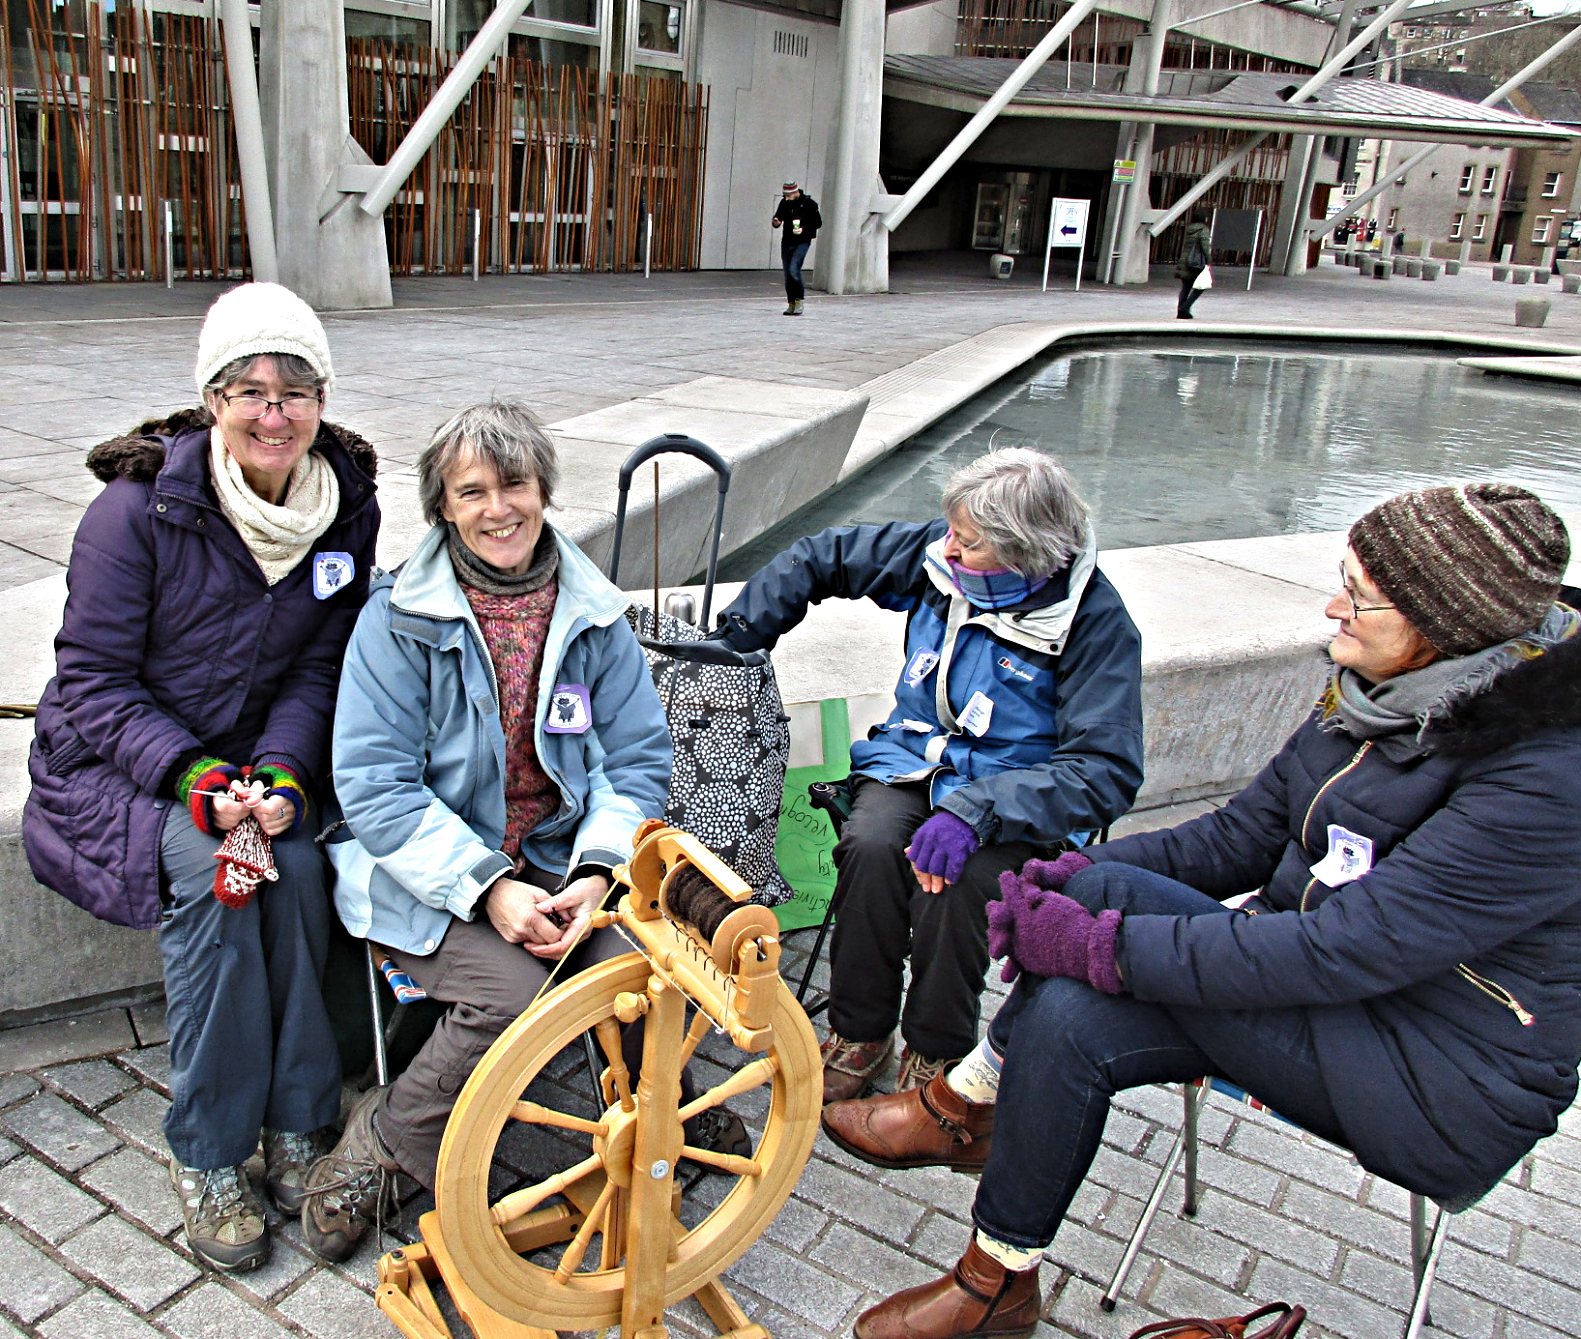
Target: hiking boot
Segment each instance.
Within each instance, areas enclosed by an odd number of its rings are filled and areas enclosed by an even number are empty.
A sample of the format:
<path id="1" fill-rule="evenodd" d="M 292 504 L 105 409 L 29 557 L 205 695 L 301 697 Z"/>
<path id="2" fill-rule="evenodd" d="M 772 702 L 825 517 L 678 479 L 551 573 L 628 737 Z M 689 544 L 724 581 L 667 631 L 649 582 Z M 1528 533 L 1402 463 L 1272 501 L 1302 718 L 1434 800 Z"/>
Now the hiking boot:
<path id="1" fill-rule="evenodd" d="M 859 1097 L 869 1089 L 873 1078 L 891 1058 L 893 1051 L 893 1037 L 867 1042 L 850 1041 L 831 1031 L 820 1048 L 823 1065 L 823 1098 L 825 1103 L 849 1100 Z"/>
<path id="2" fill-rule="evenodd" d="M 317 1257 L 335 1264 L 353 1256 L 369 1225 L 377 1220 L 388 1185 L 388 1175 L 399 1167 L 379 1137 L 374 1119 L 386 1090 L 378 1087 L 365 1095 L 354 1109 L 334 1150 L 311 1165 L 305 1179 L 301 1217 L 305 1243 Z"/>
<path id="3" fill-rule="evenodd" d="M 902 1052 L 896 1091 L 904 1091 L 924 1087 L 933 1079 L 946 1072 L 959 1062 L 960 1058 L 936 1059 L 912 1051 L 908 1046 Z"/>
<path id="4" fill-rule="evenodd" d="M 995 1113 L 995 1104 L 970 1103 L 949 1087 L 943 1075 L 938 1075 L 923 1088 L 826 1105 L 821 1118 L 824 1131 L 836 1145 L 871 1165 L 894 1169 L 939 1166 L 966 1173 L 981 1172 L 991 1150 Z"/>
<path id="5" fill-rule="evenodd" d="M 260 1267 L 270 1258 L 270 1245 L 262 1206 L 253 1191 L 244 1169 L 240 1166 L 211 1169 L 188 1168 L 172 1157 L 169 1163 L 169 1176 L 181 1203 L 188 1243 L 196 1257 L 217 1270 L 240 1273 Z"/>
<path id="6" fill-rule="evenodd" d="M 752 1156 L 751 1140 L 740 1117 L 724 1108 L 711 1108 L 700 1113 L 692 1123 L 692 1136 L 686 1141 L 692 1146 L 706 1151 L 747 1158 Z"/>
<path id="7" fill-rule="evenodd" d="M 794 300 L 788 300 L 787 306 L 781 314 L 785 316 L 793 316 L 799 314 L 797 310 L 797 305 Z"/>
<path id="8" fill-rule="evenodd" d="M 803 314 L 804 308 L 804 300 L 795 300 L 792 304 L 791 315 L 799 316 Z"/>
<path id="9" fill-rule="evenodd" d="M 287 1216 L 297 1216 L 302 1208 L 306 1173 L 316 1160 L 330 1151 L 333 1145 L 332 1133 L 327 1129 L 304 1133 L 264 1129 L 262 1140 L 266 1166 L 266 1185 L 275 1204 Z"/>
<path id="10" fill-rule="evenodd" d="M 1040 1317 L 1041 1301 L 1037 1266 L 1024 1271 L 1009 1271 L 980 1248 L 974 1236 L 970 1247 L 951 1272 L 936 1281 L 899 1292 L 860 1315 L 853 1328 L 857 1339 L 1009 1339 L 1032 1335 Z"/>

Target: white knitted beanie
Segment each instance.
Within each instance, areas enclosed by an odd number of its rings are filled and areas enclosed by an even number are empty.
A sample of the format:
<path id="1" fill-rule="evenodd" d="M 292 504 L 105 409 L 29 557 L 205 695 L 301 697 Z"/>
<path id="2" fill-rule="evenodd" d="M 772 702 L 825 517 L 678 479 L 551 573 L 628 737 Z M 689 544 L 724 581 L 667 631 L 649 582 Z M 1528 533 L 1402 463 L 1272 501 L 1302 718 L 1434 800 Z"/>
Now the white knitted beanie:
<path id="1" fill-rule="evenodd" d="M 215 373 L 237 358 L 268 353 L 293 354 L 305 359 L 326 382 L 324 390 L 332 389 L 334 378 L 326 334 L 313 309 L 289 289 L 276 283 L 247 283 L 222 294 L 210 307 L 200 334 L 195 379 L 200 395 Z"/>

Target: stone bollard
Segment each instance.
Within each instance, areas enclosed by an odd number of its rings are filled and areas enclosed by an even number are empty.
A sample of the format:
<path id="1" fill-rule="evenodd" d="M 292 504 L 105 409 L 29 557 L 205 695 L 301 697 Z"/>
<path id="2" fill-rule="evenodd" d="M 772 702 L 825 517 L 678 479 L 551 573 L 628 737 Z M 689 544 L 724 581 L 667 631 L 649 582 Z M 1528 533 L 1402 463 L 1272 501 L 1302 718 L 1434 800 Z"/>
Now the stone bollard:
<path id="1" fill-rule="evenodd" d="M 1565 259 L 1557 262 L 1561 275 L 1568 275 L 1581 274 L 1581 260 L 1575 260 Z"/>
<path id="2" fill-rule="evenodd" d="M 1551 306 L 1550 300 L 1546 298 L 1533 297 L 1516 300 L 1515 324 L 1520 327 L 1530 327 L 1537 328 L 1545 325 Z"/>
<path id="3" fill-rule="evenodd" d="M 1393 270 L 1389 262 L 1382 260 L 1375 260 L 1372 267 L 1372 277 L 1376 279 L 1387 280 L 1391 278 Z"/>
<path id="4" fill-rule="evenodd" d="M 1401 274 L 1405 273 L 1407 262 L 1405 256 L 1397 255 L 1392 258 L 1392 273 Z"/>
<path id="5" fill-rule="evenodd" d="M 1405 263 L 1405 272 L 1407 277 L 1414 278 L 1421 278 L 1423 271 L 1423 263 L 1420 259 L 1408 258 Z"/>
<path id="6" fill-rule="evenodd" d="M 1562 276 L 1562 286 L 1564 293 L 1573 294 L 1581 293 L 1581 273 L 1567 273 Z"/>
<path id="7" fill-rule="evenodd" d="M 1425 281 L 1434 281 L 1438 280 L 1442 271 L 1442 266 L 1440 262 L 1431 260 L 1424 260 L 1421 265 L 1421 278 Z"/>
<path id="8" fill-rule="evenodd" d="M 1459 274 L 1462 266 L 1459 260 L 1451 259 L 1444 262 L 1444 273 L 1448 276 L 1455 276 Z"/>
<path id="9" fill-rule="evenodd" d="M 1526 284 L 1531 281 L 1533 270 L 1528 266 L 1514 266 L 1511 270 L 1511 283 L 1518 285 Z"/>
<path id="10" fill-rule="evenodd" d="M 1532 281 L 1537 284 L 1549 284 L 1551 280 L 1551 270 L 1542 266 L 1533 267 Z"/>
<path id="11" fill-rule="evenodd" d="M 1511 268 L 1508 264 L 1494 264 L 1492 268 L 1492 280 L 1495 282 L 1504 282 L 1510 280 Z"/>

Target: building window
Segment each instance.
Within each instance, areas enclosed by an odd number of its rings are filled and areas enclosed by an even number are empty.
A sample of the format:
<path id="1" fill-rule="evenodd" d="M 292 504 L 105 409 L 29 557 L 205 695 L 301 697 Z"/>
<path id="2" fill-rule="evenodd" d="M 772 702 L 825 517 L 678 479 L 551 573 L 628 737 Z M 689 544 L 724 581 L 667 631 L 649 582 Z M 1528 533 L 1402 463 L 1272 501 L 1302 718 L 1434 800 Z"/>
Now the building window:
<path id="1" fill-rule="evenodd" d="M 1477 216 L 1473 236 L 1473 241 L 1482 241 L 1486 239 L 1489 215 L 1483 214 Z"/>
<path id="2" fill-rule="evenodd" d="M 1546 172 L 1541 194 L 1545 198 L 1555 198 L 1559 193 L 1562 177 L 1560 172 Z"/>
<path id="3" fill-rule="evenodd" d="M 1463 194 L 1471 194 L 1474 190 L 1476 170 L 1476 163 L 1464 165 L 1461 175 L 1459 187 L 1459 192 Z"/>
<path id="4" fill-rule="evenodd" d="M 1389 212 L 1386 228 L 1391 231 L 1395 230 L 1398 226 L 1399 222 L 1400 211 L 1399 207 L 1393 207 Z"/>
<path id="5" fill-rule="evenodd" d="M 640 0 L 638 7 L 638 48 L 647 51 L 678 54 L 681 46 L 682 10 L 679 4 L 657 3 L 652 0 Z"/>
<path id="6" fill-rule="evenodd" d="M 1498 172 L 1497 166 L 1486 166 L 1484 170 L 1481 188 L 1481 195 L 1490 196 L 1494 194 L 1497 180 Z"/>
<path id="7" fill-rule="evenodd" d="M 1454 213 L 1449 234 L 1450 240 L 1460 240 L 1463 235 L 1466 216 L 1464 212 Z"/>
<path id="8" fill-rule="evenodd" d="M 1532 242 L 1537 243 L 1547 243 L 1552 223 L 1551 217 L 1543 216 L 1535 219 L 1532 234 Z"/>

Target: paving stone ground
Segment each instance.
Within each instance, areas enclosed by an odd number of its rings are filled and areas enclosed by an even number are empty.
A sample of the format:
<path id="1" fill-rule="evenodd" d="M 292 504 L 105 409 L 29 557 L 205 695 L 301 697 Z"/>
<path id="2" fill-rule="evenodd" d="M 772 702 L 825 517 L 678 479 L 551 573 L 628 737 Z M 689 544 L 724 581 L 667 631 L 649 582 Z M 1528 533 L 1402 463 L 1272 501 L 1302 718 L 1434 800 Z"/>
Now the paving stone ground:
<path id="1" fill-rule="evenodd" d="M 409 463 L 431 425 L 463 401 L 496 391 L 525 396 L 554 419 L 713 372 L 847 388 L 993 325 L 1033 319 L 1168 319 L 1174 285 L 1042 294 L 1028 281 L 1001 286 L 949 266 L 897 263 L 893 295 L 810 301 L 806 318 L 782 320 L 772 275 L 608 276 L 400 282 L 398 310 L 328 318 L 341 386 L 337 415 L 372 436 L 390 460 Z M 381 1339 L 396 1332 L 373 1304 L 373 1246 L 342 1267 L 321 1266 L 300 1250 L 300 1229 L 282 1224 L 269 1267 L 234 1279 L 207 1272 L 188 1252 L 161 1158 L 169 1063 L 157 1010 L 143 1007 L 2 1034 L 0 1090 L 0 1338 L 59 1339 Z M 1106 1315 L 1096 1303 L 1179 1127 L 1179 1092 L 1149 1087 L 1120 1095 L 1108 1122 L 1105 1147 L 1047 1257 L 1044 1334 L 1113 1339 L 1166 1314 L 1233 1314 L 1278 1297 L 1307 1305 L 1315 1338 L 1379 1339 L 1399 1332 L 1409 1291 L 1407 1197 L 1366 1173 L 1347 1155 L 1255 1110 L 1220 1099 L 1204 1114 L 1201 1213 L 1185 1220 L 1173 1187 L 1117 1311 Z M 191 403 L 190 368 L 198 320 L 217 288 L 121 286 L 0 289 L 0 588 L 59 571 L 76 520 L 94 489 L 80 462 L 83 449 L 151 411 Z M 967 1242 L 972 1182 L 945 1172 L 874 1173 L 821 1138 L 786 1209 L 728 1274 L 735 1295 L 779 1339 L 837 1337 L 877 1298 L 950 1266 Z M 1549 1339 L 1581 1333 L 1581 1116 L 1574 1110 L 1481 1206 L 1455 1218 L 1434 1297 L 1435 1326 L 1458 1339 Z M 1435 284 L 1369 281 L 1329 268 L 1302 280 L 1260 279 L 1250 296 L 1224 284 L 1200 303 L 1202 317 L 1358 328 L 1415 327 L 1513 337 L 1513 292 L 1477 272 Z M 576 1151 L 558 1139 L 508 1140 L 495 1166 L 499 1192 L 560 1170 Z M 578 1053 L 569 1053 L 545 1082 L 545 1100 L 586 1107 L 587 1077 Z M 1549 290 L 1556 309 L 1545 337 L 1581 345 L 1581 302 Z M 711 1038 L 701 1050 L 714 1078 L 740 1060 Z M 708 1334 L 699 1309 L 688 1304 L 670 1316 L 677 1333 Z M 717 1202 L 726 1185 L 713 1177 L 696 1188 L 689 1217 Z M 396 1231 L 409 1232 L 427 1197 L 407 1195 Z M 749 1124 L 761 1120 L 761 1103 L 742 1102 Z"/>

